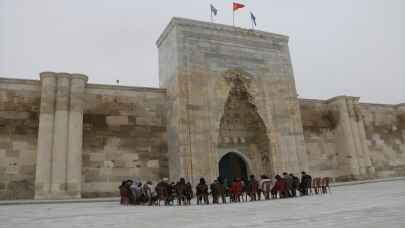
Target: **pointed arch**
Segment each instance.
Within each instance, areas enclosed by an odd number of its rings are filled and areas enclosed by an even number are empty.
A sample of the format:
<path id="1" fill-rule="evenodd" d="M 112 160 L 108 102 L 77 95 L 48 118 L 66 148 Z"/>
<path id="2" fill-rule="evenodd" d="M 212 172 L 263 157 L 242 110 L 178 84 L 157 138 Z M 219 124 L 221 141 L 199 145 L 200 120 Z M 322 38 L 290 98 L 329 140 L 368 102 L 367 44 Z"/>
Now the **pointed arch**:
<path id="1" fill-rule="evenodd" d="M 230 70 L 225 73 L 225 79 L 229 84 L 230 88 L 224 106 L 224 111 L 220 119 L 218 141 L 218 149 L 231 148 L 240 148 L 241 151 L 246 151 L 246 156 L 253 162 L 252 173 L 259 175 L 264 173 L 267 174 L 272 174 L 273 167 L 270 154 L 270 144 L 265 123 L 259 114 L 253 96 L 250 94 L 248 89 L 250 85 L 251 76 L 247 74 L 243 74 L 240 70 Z"/>

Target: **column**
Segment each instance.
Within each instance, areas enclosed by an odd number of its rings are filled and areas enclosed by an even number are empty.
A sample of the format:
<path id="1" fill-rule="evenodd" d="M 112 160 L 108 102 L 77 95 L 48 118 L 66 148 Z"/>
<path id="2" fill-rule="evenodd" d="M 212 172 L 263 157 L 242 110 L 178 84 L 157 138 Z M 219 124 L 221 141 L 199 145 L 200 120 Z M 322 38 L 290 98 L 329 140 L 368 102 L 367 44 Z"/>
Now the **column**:
<path id="1" fill-rule="evenodd" d="M 81 198 L 82 156 L 82 145 L 83 123 L 83 118 L 84 96 L 85 89 L 86 83 L 88 79 L 87 76 L 79 74 L 72 74 L 71 78 L 70 95 L 69 129 L 68 142 L 67 167 L 67 194 L 72 198 Z"/>
<path id="2" fill-rule="evenodd" d="M 40 109 L 39 124 L 37 146 L 36 171 L 35 180 L 35 199 L 43 199 L 47 197 L 51 190 L 51 169 L 52 153 L 53 143 L 54 121 L 55 104 L 56 86 L 56 78 L 54 73 L 50 72 L 44 72 L 40 74 L 41 86 L 41 98 Z"/>
<path id="3" fill-rule="evenodd" d="M 56 104 L 55 108 L 54 131 L 54 143 L 53 150 L 52 169 L 51 173 L 52 185 L 51 183 L 52 196 L 58 198 L 64 198 L 66 190 L 66 178 L 67 180 L 66 172 L 67 170 L 66 161 L 68 149 L 68 128 L 69 124 L 68 120 L 69 112 L 69 103 L 70 81 L 70 75 L 65 73 L 57 73 L 57 81 Z"/>

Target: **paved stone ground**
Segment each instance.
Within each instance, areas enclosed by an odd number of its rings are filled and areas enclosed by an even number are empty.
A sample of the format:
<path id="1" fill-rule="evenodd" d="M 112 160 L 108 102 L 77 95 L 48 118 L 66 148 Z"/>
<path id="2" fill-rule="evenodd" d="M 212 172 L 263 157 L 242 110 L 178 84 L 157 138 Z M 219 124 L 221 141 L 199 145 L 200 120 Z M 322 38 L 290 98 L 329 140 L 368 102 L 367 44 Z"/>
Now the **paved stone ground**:
<path id="1" fill-rule="evenodd" d="M 315 196 L 292 199 L 266 201 L 236 204 L 201 206 L 173 207 L 157 207 L 137 206 L 123 207 L 114 202 L 80 203 L 16 205 L 0 206 L 0 227 L 23 228 L 32 227 L 51 228 L 58 227 L 155 227 L 207 227 L 211 228 L 226 227 L 230 228 L 241 227 L 334 227 L 373 227 L 377 228 L 405 227 L 405 181 L 396 181 L 338 187 L 333 190 L 332 194 L 324 196 Z"/>

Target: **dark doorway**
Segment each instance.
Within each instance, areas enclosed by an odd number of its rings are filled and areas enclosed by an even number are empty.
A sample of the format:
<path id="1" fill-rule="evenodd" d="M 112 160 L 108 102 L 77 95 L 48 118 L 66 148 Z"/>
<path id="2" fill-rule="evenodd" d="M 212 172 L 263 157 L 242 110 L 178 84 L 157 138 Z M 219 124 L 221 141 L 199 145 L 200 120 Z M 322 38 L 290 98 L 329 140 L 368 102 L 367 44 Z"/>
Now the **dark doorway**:
<path id="1" fill-rule="evenodd" d="M 247 180 L 247 168 L 245 163 L 243 159 L 238 154 L 231 152 L 222 157 L 222 158 L 219 162 L 219 173 L 220 177 L 224 180 L 226 180 L 227 184 L 231 183 L 235 178 L 240 178 L 243 180 Z"/>

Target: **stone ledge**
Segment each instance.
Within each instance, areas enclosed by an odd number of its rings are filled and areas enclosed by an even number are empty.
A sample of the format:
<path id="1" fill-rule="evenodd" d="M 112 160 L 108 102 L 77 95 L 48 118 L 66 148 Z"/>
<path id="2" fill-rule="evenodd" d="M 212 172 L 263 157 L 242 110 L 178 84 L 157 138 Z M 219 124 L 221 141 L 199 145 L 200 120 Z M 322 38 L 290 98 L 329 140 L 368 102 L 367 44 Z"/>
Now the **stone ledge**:
<path id="1" fill-rule="evenodd" d="M 369 106 L 373 106 L 388 107 L 394 108 L 399 107 L 403 105 L 405 105 L 404 103 L 396 104 L 388 104 L 376 103 L 360 102 L 359 105 Z"/>
<path id="2" fill-rule="evenodd" d="M 328 99 L 318 99 L 302 98 L 298 98 L 300 104 L 311 103 L 327 104 L 337 99 L 346 96 L 338 96 Z M 389 107 L 393 108 L 397 107 L 401 107 L 404 106 L 405 108 L 405 103 L 395 104 L 388 104 L 376 103 L 362 102 L 357 103 L 361 106 L 374 106 Z M 356 96 L 355 98 L 357 98 Z"/>
<path id="3" fill-rule="evenodd" d="M 202 29 L 217 31 L 222 31 L 230 33 L 237 33 L 244 36 L 247 35 L 254 37 L 264 38 L 277 39 L 281 41 L 288 43 L 289 37 L 284 35 L 257 30 L 247 29 L 230 25 L 220 24 L 202 21 L 176 17 L 173 17 L 160 36 L 156 42 L 158 48 L 164 40 L 171 31 L 171 30 L 177 26 L 189 26 L 198 27 Z"/>
<path id="4" fill-rule="evenodd" d="M 39 86 L 40 84 L 40 80 L 28 79 L 22 79 L 8 78 L 4 78 L 0 77 L 0 83 L 9 84 L 21 84 L 34 85 Z"/>
<path id="5" fill-rule="evenodd" d="M 102 89 L 121 90 L 137 91 L 144 92 L 153 92 L 162 93 L 166 94 L 167 90 L 162 88 L 143 87 L 129 86 L 112 85 L 102 84 L 87 84 L 86 89 Z"/>
<path id="6" fill-rule="evenodd" d="M 88 76 L 83 74 L 73 73 L 72 75 L 71 73 L 71 78 L 74 79 L 78 79 L 82 80 L 86 82 L 88 81 Z"/>
<path id="7" fill-rule="evenodd" d="M 75 79 L 79 79 L 83 80 L 87 82 L 88 78 L 86 75 L 78 73 L 74 73 L 58 72 L 53 72 L 47 71 L 45 72 L 41 72 L 40 74 L 40 78 L 41 80 L 45 78 L 60 78 Z"/>

